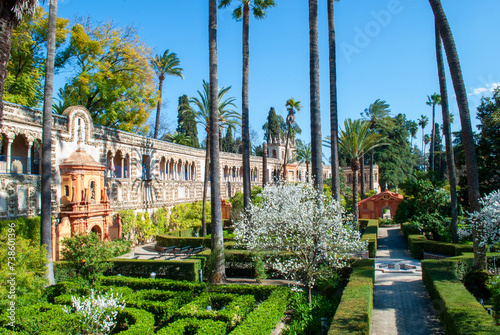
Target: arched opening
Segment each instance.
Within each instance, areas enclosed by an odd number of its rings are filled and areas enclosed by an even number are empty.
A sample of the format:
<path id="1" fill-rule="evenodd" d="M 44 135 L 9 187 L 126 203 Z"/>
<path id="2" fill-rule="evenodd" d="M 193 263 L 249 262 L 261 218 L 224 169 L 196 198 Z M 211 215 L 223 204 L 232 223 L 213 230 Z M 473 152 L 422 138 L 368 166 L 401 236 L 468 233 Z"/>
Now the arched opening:
<path id="1" fill-rule="evenodd" d="M 196 173 L 195 166 L 195 162 L 192 162 L 191 169 L 191 180 L 194 181 L 195 181 L 196 177 L 195 179 Z"/>
<path id="2" fill-rule="evenodd" d="M 97 202 L 96 201 L 96 182 L 95 180 L 91 180 L 89 185 L 90 197 L 90 201 L 93 203 Z"/>
<path id="3" fill-rule="evenodd" d="M 17 135 L 11 145 L 10 170 L 11 173 L 22 174 L 26 174 L 28 171 L 28 147 L 25 135 Z"/>
<path id="4" fill-rule="evenodd" d="M 382 208 L 382 218 L 385 219 L 392 219 L 393 215 L 392 210 L 392 208 L 387 206 L 387 207 Z"/>
<path id="5" fill-rule="evenodd" d="M 183 171 L 184 175 L 184 180 L 189 180 L 188 171 L 189 173 L 189 164 L 190 163 L 186 162 L 183 167 L 184 167 Z"/>
<path id="6" fill-rule="evenodd" d="M 160 179 L 165 180 L 166 178 L 166 161 L 165 157 L 162 157 L 160 161 Z"/>
<path id="7" fill-rule="evenodd" d="M 91 230 L 91 232 L 93 232 L 97 234 L 100 238 L 102 241 L 102 233 L 101 229 L 98 225 L 94 225 Z"/>
<path id="8" fill-rule="evenodd" d="M 114 173 L 117 179 L 118 178 L 124 178 L 125 173 L 124 172 L 124 168 L 125 162 L 122 151 L 120 150 L 118 150 L 115 155 L 113 159 L 114 167 Z"/>

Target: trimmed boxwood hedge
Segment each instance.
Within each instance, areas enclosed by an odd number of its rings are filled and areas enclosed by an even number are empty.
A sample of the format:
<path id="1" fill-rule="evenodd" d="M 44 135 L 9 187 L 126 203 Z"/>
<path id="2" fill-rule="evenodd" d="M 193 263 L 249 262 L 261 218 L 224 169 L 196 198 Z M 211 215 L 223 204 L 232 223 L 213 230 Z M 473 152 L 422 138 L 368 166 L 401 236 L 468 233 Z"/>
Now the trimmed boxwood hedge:
<path id="1" fill-rule="evenodd" d="M 247 316 L 244 321 L 233 330 L 230 334 L 235 335 L 246 335 L 250 334 L 255 335 L 269 335 L 284 315 L 287 305 L 290 292 L 288 288 L 281 287 L 275 289 L 265 301 L 259 304 L 257 308 L 249 314 Z"/>
<path id="2" fill-rule="evenodd" d="M 465 253 L 469 253 L 473 252 L 473 245 L 448 243 L 436 241 L 429 240 L 423 235 L 408 235 L 408 245 L 411 253 L 413 257 L 419 259 L 423 259 L 423 253 L 426 252 L 444 255 L 449 256 L 459 256 Z"/>
<path id="3" fill-rule="evenodd" d="M 375 258 L 376 256 L 377 245 L 378 231 L 378 220 L 362 220 L 367 222 L 366 228 L 362 236 L 362 240 L 368 242 L 368 247 L 369 257 L 371 258 Z"/>
<path id="4" fill-rule="evenodd" d="M 182 335 L 186 334 L 186 330 L 189 330 L 189 334 L 202 335 L 226 335 L 226 323 L 224 322 L 207 319 L 199 320 L 195 318 L 191 318 L 189 319 L 181 319 L 176 321 L 172 323 L 167 327 L 163 328 L 157 332 L 157 335 Z"/>
<path id="5" fill-rule="evenodd" d="M 169 291 L 191 291 L 197 294 L 205 290 L 208 284 L 202 283 L 196 283 L 184 281 L 169 280 L 167 279 L 134 278 L 122 276 L 101 276 L 99 278 L 101 285 L 112 286 L 126 286 L 136 291 L 141 290 L 152 290 L 150 289 Z"/>
<path id="6" fill-rule="evenodd" d="M 427 288 L 430 296 L 447 334 L 452 334 L 456 335 L 467 334 L 483 335 L 488 334 L 500 334 L 500 326 L 496 326 L 493 319 L 479 303 L 471 293 L 467 290 L 459 279 L 457 273 L 463 276 L 466 272 L 465 268 L 473 262 L 473 254 L 450 258 L 443 260 L 426 260 L 422 261 L 422 275 L 423 281 Z"/>
<path id="7" fill-rule="evenodd" d="M 149 260 L 127 259 L 114 259 L 109 261 L 113 263 L 113 267 L 108 272 L 109 275 L 113 275 L 120 274 L 124 276 L 135 277 L 145 277 L 154 271 L 156 274 L 156 278 L 160 278 L 193 281 L 199 281 L 199 271 L 202 267 L 202 261 L 195 258 L 191 258 L 182 261 L 164 260 Z"/>
<path id="8" fill-rule="evenodd" d="M 123 335 L 150 335 L 154 334 L 154 326 L 155 322 L 152 314 L 146 311 L 138 309 L 126 307 L 118 313 L 117 318 L 118 324 L 119 326 L 128 325 L 128 329 L 119 332 L 118 334 Z"/>
<path id="9" fill-rule="evenodd" d="M 206 292 L 201 295 L 190 303 L 186 304 L 176 311 L 174 313 L 173 318 L 178 319 L 188 318 L 209 319 L 227 322 L 229 323 L 228 327 L 232 328 L 242 321 L 245 317 L 255 306 L 255 299 L 253 295 L 244 295 L 220 293 Z M 224 306 L 219 309 L 216 309 L 215 302 Z M 212 306 L 213 310 L 209 311 L 206 309 L 208 305 Z"/>
<path id="10" fill-rule="evenodd" d="M 371 321 L 373 305 L 374 266 L 374 260 L 367 259 L 357 260 L 352 266 L 352 272 L 348 283 L 342 294 L 341 300 L 329 329 L 328 335 L 346 334 L 365 334 L 369 335 L 371 331 Z"/>
<path id="11" fill-rule="evenodd" d="M 219 285 L 209 286 L 207 289 L 208 292 L 225 293 L 230 293 L 246 295 L 253 295 L 256 301 L 259 302 L 263 301 L 269 298 L 269 297 L 277 288 L 276 286 L 268 285 L 264 286 L 258 285 L 250 285 L 233 284 L 229 285 Z"/>

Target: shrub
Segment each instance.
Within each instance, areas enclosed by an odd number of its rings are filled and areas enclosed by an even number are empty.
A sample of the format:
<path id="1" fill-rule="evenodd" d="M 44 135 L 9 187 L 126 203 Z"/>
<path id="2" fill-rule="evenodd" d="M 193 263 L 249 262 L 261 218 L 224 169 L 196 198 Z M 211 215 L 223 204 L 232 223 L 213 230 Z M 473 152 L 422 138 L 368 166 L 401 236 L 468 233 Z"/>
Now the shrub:
<path id="1" fill-rule="evenodd" d="M 461 256 L 444 260 L 426 260 L 422 261 L 422 275 L 423 281 L 435 306 L 447 334 L 478 334 L 482 335 L 500 333 L 500 327 L 495 325 L 493 319 L 478 302 L 474 297 L 464 286 L 456 275 L 457 265 L 467 257 Z M 473 265 L 473 255 L 467 256 Z"/>
<path id="2" fill-rule="evenodd" d="M 352 264 L 352 272 L 348 283 L 342 294 L 341 300 L 329 329 L 328 335 L 343 334 L 370 334 L 372 312 L 373 306 L 374 260 L 359 260 Z"/>
<path id="3" fill-rule="evenodd" d="M 310 335 L 314 334 L 321 335 L 321 318 L 326 317 L 330 323 L 337 307 L 340 299 L 333 296 L 330 298 L 320 295 L 313 296 L 312 303 L 311 305 L 308 304 L 306 295 L 302 292 L 296 292 L 292 294 L 288 308 L 293 310 L 293 320 L 287 327 L 283 333 L 285 335 Z"/>
<path id="4" fill-rule="evenodd" d="M 4 327 L 21 334 L 39 335 L 46 334 L 65 334 L 69 335 L 78 334 L 83 334 L 84 330 L 77 320 L 77 316 L 65 314 L 62 306 L 45 303 L 39 303 L 32 305 L 23 307 L 16 310 L 16 321 L 13 328 L 8 324 L 12 321 L 7 318 L 6 312 L 0 316 L 0 326 Z"/>
<path id="5" fill-rule="evenodd" d="M 378 231 L 378 220 L 366 220 L 364 221 L 368 221 L 367 226 L 362 236 L 362 240 L 367 242 L 368 246 L 368 251 L 370 259 L 371 258 L 375 258 L 376 256 L 377 245 Z"/>
<path id="6" fill-rule="evenodd" d="M 71 301 L 72 309 L 67 306 L 63 306 L 64 312 L 68 314 L 76 314 L 78 322 L 82 324 L 86 332 L 103 334 L 107 334 L 115 328 L 116 324 L 116 318 L 119 311 L 124 309 L 125 305 L 122 299 L 121 295 L 108 292 L 102 295 L 96 294 L 94 290 L 91 290 L 90 297 L 84 297 L 71 296 Z"/>
<path id="7" fill-rule="evenodd" d="M 497 314 L 499 314 L 500 312 L 500 275 L 496 275 L 498 276 L 493 277 L 488 285 L 488 289 L 490 290 L 491 298 L 491 302 L 493 305 L 493 307 Z"/>
<path id="8" fill-rule="evenodd" d="M 45 277 L 46 270 L 46 248 L 20 236 L 14 236 L 16 235 L 8 230 L 4 234 L 0 236 L 0 268 L 0 300 L 0 310 L 4 310 L 14 298 L 18 307 L 39 302 L 42 295 L 43 289 L 47 284 Z M 13 236 L 8 235 L 13 234 Z"/>
<path id="9" fill-rule="evenodd" d="M 193 203 L 179 204 L 174 206 L 171 211 L 170 222 L 170 227 L 177 229 L 182 229 L 200 225 L 202 220 L 202 201 L 197 201 Z M 210 202 L 207 202 L 205 211 L 206 215 L 206 221 L 209 222 L 211 221 L 211 209 Z"/>
<path id="10" fill-rule="evenodd" d="M 189 319 L 181 319 L 176 321 L 172 323 L 167 327 L 163 328 L 157 332 L 157 335 L 183 335 L 187 333 L 195 335 L 226 335 L 226 324 L 225 322 L 210 320 L 199 320 L 195 318 L 191 318 Z"/>
<path id="11" fill-rule="evenodd" d="M 274 290 L 271 294 L 268 299 L 260 303 L 257 308 L 247 315 L 244 321 L 233 330 L 230 334 L 239 335 L 245 335 L 249 334 L 256 335 L 269 335 L 283 316 L 287 306 L 288 298 L 291 291 L 287 288 L 282 287 Z"/>
<path id="12" fill-rule="evenodd" d="M 244 285 L 232 284 L 230 285 L 220 285 L 208 286 L 207 289 L 208 292 L 225 293 L 229 293 L 246 295 L 250 295 L 254 296 L 254 297 L 257 302 L 261 302 L 269 298 L 269 297 L 277 288 L 276 286 L 266 285 L 267 286 L 253 285 Z"/>
<path id="13" fill-rule="evenodd" d="M 118 323 L 117 330 L 124 330 L 118 333 L 121 335 L 154 335 L 154 318 L 152 314 L 146 311 L 141 310 L 133 308 L 125 308 L 119 312 L 117 317 Z"/>
<path id="14" fill-rule="evenodd" d="M 41 225 L 39 216 L 31 218 L 25 218 L 21 217 L 14 220 L 10 220 L 0 221 L 0 236 L 6 236 L 10 227 L 15 229 L 16 236 L 24 239 L 28 239 L 35 245 L 40 245 L 40 231 Z"/>
<path id="15" fill-rule="evenodd" d="M 228 327 L 234 327 L 243 320 L 246 315 L 254 308 L 255 300 L 254 296 L 250 295 L 244 295 L 208 292 L 201 295 L 190 303 L 185 305 L 174 313 L 174 318 L 178 319 L 187 318 L 209 319 L 225 321 L 229 323 Z"/>
<path id="16" fill-rule="evenodd" d="M 68 238 L 63 239 L 62 244 L 63 245 L 62 254 L 64 259 L 70 267 L 74 268 L 77 276 L 81 276 L 92 283 L 94 283 L 97 277 L 101 275 L 104 271 L 108 270 L 112 265 L 106 261 L 111 257 L 111 250 L 107 248 L 106 244 L 100 238 L 97 234 L 92 232 L 89 234 L 78 234 Z"/>
<path id="17" fill-rule="evenodd" d="M 114 286 L 120 287 L 125 286 L 130 288 L 136 291 L 141 290 L 149 290 L 153 289 L 157 290 L 172 291 L 178 292 L 187 291 L 191 291 L 197 294 L 204 290 L 207 285 L 203 283 L 197 283 L 182 281 L 163 279 L 155 279 L 135 278 L 123 276 L 101 276 L 100 281 L 101 285 Z"/>
<path id="18" fill-rule="evenodd" d="M 202 260 L 193 258 L 181 261 L 167 260 L 149 260 L 127 259 L 114 259 L 109 261 L 111 268 L 107 273 L 113 275 L 120 274 L 124 276 L 135 277 L 149 277 L 152 272 L 156 273 L 156 278 L 172 279 L 194 281 L 199 281 L 199 271 L 202 267 Z"/>

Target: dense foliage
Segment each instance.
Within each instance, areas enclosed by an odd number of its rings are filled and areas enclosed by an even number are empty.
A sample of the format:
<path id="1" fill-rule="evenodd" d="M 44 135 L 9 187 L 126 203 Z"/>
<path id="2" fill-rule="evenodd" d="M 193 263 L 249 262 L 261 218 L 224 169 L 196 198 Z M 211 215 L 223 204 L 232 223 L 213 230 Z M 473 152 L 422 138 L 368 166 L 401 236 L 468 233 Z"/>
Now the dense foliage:
<path id="1" fill-rule="evenodd" d="M 434 178 L 434 174 L 428 174 L 418 173 L 416 176 L 416 181 L 407 180 L 400 186 L 405 196 L 404 200 L 399 206 L 394 219 L 398 223 L 412 222 L 416 226 L 422 231 L 428 233 L 432 233 L 433 238 L 447 240 L 451 238 L 451 233 L 449 232 L 450 220 L 448 219 L 451 215 L 451 201 L 449 192 L 444 189 L 445 183 Z"/>
<path id="2" fill-rule="evenodd" d="M 190 140 L 190 144 L 186 144 L 196 148 L 200 148 L 197 126 L 195 115 L 193 111 L 189 105 L 189 99 L 187 95 L 179 96 L 178 103 L 178 118 L 177 116 L 178 123 L 177 132 L 185 134 Z"/>

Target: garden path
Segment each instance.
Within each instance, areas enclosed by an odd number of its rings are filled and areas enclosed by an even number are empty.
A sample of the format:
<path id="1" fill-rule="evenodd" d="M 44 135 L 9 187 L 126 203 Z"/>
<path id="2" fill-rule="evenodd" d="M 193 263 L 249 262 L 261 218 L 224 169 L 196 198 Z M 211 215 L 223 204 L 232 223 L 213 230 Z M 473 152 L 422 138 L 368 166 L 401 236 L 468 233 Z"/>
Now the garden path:
<path id="1" fill-rule="evenodd" d="M 372 319 L 372 335 L 381 335 L 404 334 L 413 335 L 444 334 L 426 289 L 422 281 L 420 266 L 420 261 L 416 260 L 411 257 L 399 227 L 393 227 L 387 228 L 379 227 L 377 255 L 375 261 L 375 268 L 384 270 L 375 270 L 374 303 Z M 411 271 L 403 268 L 415 268 Z"/>

